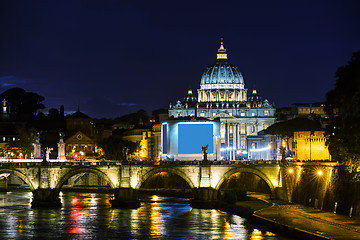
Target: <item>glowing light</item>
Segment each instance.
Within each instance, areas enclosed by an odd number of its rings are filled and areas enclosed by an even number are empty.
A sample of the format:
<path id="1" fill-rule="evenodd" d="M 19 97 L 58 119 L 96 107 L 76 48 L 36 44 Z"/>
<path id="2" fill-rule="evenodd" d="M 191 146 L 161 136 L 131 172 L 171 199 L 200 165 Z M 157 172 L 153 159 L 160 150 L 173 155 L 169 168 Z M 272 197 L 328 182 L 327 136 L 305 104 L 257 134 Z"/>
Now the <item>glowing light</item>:
<path id="1" fill-rule="evenodd" d="M 262 232 L 260 230 L 256 229 L 254 229 L 250 236 L 251 236 L 251 239 L 263 239 L 262 234 Z"/>
<path id="2" fill-rule="evenodd" d="M 156 195 L 153 195 L 152 197 L 152 201 L 157 202 L 159 199 L 160 198 Z"/>
<path id="3" fill-rule="evenodd" d="M 291 174 L 293 173 L 293 169 L 291 168 L 287 171 Z"/>
<path id="4" fill-rule="evenodd" d="M 71 202 L 72 205 L 77 205 L 78 204 L 80 200 L 78 198 L 74 198 Z"/>
<path id="5" fill-rule="evenodd" d="M 269 145 L 268 147 L 255 149 L 250 149 L 250 152 L 255 152 L 268 151 L 270 149 Z"/>
<path id="6" fill-rule="evenodd" d="M 322 176 L 323 174 L 322 170 L 318 170 L 317 172 L 318 176 Z"/>

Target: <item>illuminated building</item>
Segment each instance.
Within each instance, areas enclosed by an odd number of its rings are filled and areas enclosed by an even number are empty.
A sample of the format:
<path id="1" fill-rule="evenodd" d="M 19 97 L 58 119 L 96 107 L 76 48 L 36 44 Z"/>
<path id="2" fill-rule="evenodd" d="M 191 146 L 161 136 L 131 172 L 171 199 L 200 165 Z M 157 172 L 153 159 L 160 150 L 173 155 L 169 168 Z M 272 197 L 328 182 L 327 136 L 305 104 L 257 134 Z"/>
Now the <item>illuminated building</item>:
<path id="1" fill-rule="evenodd" d="M 190 90 L 183 101 L 179 101 L 174 105 L 169 105 L 169 116 L 178 119 L 185 117 L 194 116 L 208 119 L 209 120 L 220 119 L 220 133 L 218 137 L 221 148 L 221 159 L 239 159 L 247 157 L 247 150 L 248 146 L 247 141 L 247 136 L 255 136 L 260 132 L 275 122 L 275 107 L 266 99 L 263 101 L 254 88 L 250 96 L 249 96 L 241 73 L 237 67 L 231 63 L 228 59 L 226 50 L 222 41 L 219 50 L 218 48 L 217 58 L 215 62 L 205 69 L 200 82 L 200 88 L 197 92 L 198 98 L 197 100 Z"/>
<path id="2" fill-rule="evenodd" d="M 195 118 L 191 117 L 187 119 L 173 119 L 166 122 L 162 123 L 161 135 L 162 151 L 162 159 L 167 160 L 203 160 L 203 147 L 206 147 L 207 160 L 213 160 L 220 159 L 221 155 L 220 143 L 217 137 L 220 133 L 220 124 L 218 120 L 219 119 L 211 121 L 204 118 Z"/>
<path id="3" fill-rule="evenodd" d="M 292 104 L 291 108 L 294 115 L 297 116 L 301 117 L 302 116 L 307 116 L 310 114 L 314 114 L 319 116 L 324 119 L 328 118 L 328 116 L 325 111 L 325 103 L 320 103 L 300 103 Z"/>
<path id="4" fill-rule="evenodd" d="M 325 143 L 326 139 L 324 135 L 324 131 L 314 131 L 313 133 L 310 131 L 298 131 L 294 133 L 295 151 L 295 156 L 297 160 L 305 161 L 314 160 L 326 160 L 328 161 L 332 159 L 329 153 L 328 148 Z"/>

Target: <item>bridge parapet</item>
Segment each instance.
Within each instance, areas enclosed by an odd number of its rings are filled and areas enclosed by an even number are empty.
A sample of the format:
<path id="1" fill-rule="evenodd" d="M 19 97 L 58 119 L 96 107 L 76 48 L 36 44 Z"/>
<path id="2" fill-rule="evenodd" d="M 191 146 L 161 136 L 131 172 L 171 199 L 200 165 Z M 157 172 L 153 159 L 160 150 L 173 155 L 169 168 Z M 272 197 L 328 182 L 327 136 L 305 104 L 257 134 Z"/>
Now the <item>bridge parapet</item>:
<path id="1" fill-rule="evenodd" d="M 208 161 L 205 163 L 202 161 L 145 161 L 141 162 L 137 161 L 129 161 L 125 164 L 121 161 L 66 161 L 52 160 L 44 162 L 38 161 L 24 161 L 26 160 L 19 161 L 14 161 L 0 161 L 0 167 L 23 167 L 46 166 L 110 166 L 119 165 L 142 166 L 153 166 L 164 165 L 168 166 L 189 165 L 251 165 L 249 166 L 258 165 L 268 164 L 273 165 L 273 164 L 277 165 L 281 162 L 277 160 L 260 160 L 256 161 L 240 160 L 232 160 Z"/>

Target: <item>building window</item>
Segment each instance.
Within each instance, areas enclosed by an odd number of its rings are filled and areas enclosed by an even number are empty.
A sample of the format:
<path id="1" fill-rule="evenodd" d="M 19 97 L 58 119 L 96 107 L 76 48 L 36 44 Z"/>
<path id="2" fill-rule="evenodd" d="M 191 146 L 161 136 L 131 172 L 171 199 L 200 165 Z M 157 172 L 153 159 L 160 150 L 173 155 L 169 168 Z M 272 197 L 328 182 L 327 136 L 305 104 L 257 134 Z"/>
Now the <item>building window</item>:
<path id="1" fill-rule="evenodd" d="M 215 116 L 217 114 L 214 112 L 213 111 L 212 116 Z"/>
<path id="2" fill-rule="evenodd" d="M 246 126 L 247 125 L 243 124 L 241 126 L 241 132 L 239 133 L 244 134 L 246 134 L 245 128 L 246 130 Z"/>
<path id="3" fill-rule="evenodd" d="M 3 137 L 3 142 L 7 141 L 6 140 L 6 137 Z"/>
<path id="4" fill-rule="evenodd" d="M 269 110 L 264 110 L 264 116 L 268 116 L 269 114 Z"/>
<path id="5" fill-rule="evenodd" d="M 222 93 L 220 94 L 221 100 L 224 100 L 224 95 L 226 94 Z"/>
<path id="6" fill-rule="evenodd" d="M 205 115 L 204 111 L 203 110 L 200 114 L 201 117 L 204 117 Z"/>
<path id="7" fill-rule="evenodd" d="M 245 149 L 246 145 L 245 147 L 245 140 L 241 140 L 241 149 Z"/>
<path id="8" fill-rule="evenodd" d="M 181 115 L 181 111 L 177 111 L 177 117 L 180 117 Z"/>
<path id="9" fill-rule="evenodd" d="M 228 114 L 231 116 L 233 116 L 233 113 L 231 112 Z"/>
<path id="10" fill-rule="evenodd" d="M 255 112 L 253 112 L 252 111 L 251 116 L 255 116 Z"/>
<path id="11" fill-rule="evenodd" d="M 245 112 L 243 110 L 240 114 L 240 116 L 245 116 Z"/>
<path id="12" fill-rule="evenodd" d="M 255 126 L 252 126 L 251 128 L 251 132 L 254 133 L 255 131 Z"/>

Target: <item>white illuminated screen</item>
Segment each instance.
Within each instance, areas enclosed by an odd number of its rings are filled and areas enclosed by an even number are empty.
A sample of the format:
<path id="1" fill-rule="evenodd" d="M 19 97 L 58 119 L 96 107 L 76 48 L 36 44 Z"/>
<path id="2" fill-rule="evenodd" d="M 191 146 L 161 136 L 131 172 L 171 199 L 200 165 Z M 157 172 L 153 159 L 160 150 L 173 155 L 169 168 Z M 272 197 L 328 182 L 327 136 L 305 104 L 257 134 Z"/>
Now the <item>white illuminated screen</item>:
<path id="1" fill-rule="evenodd" d="M 207 153 L 213 153 L 213 124 L 178 124 L 178 154 L 202 154 L 202 147 L 208 145 Z"/>

